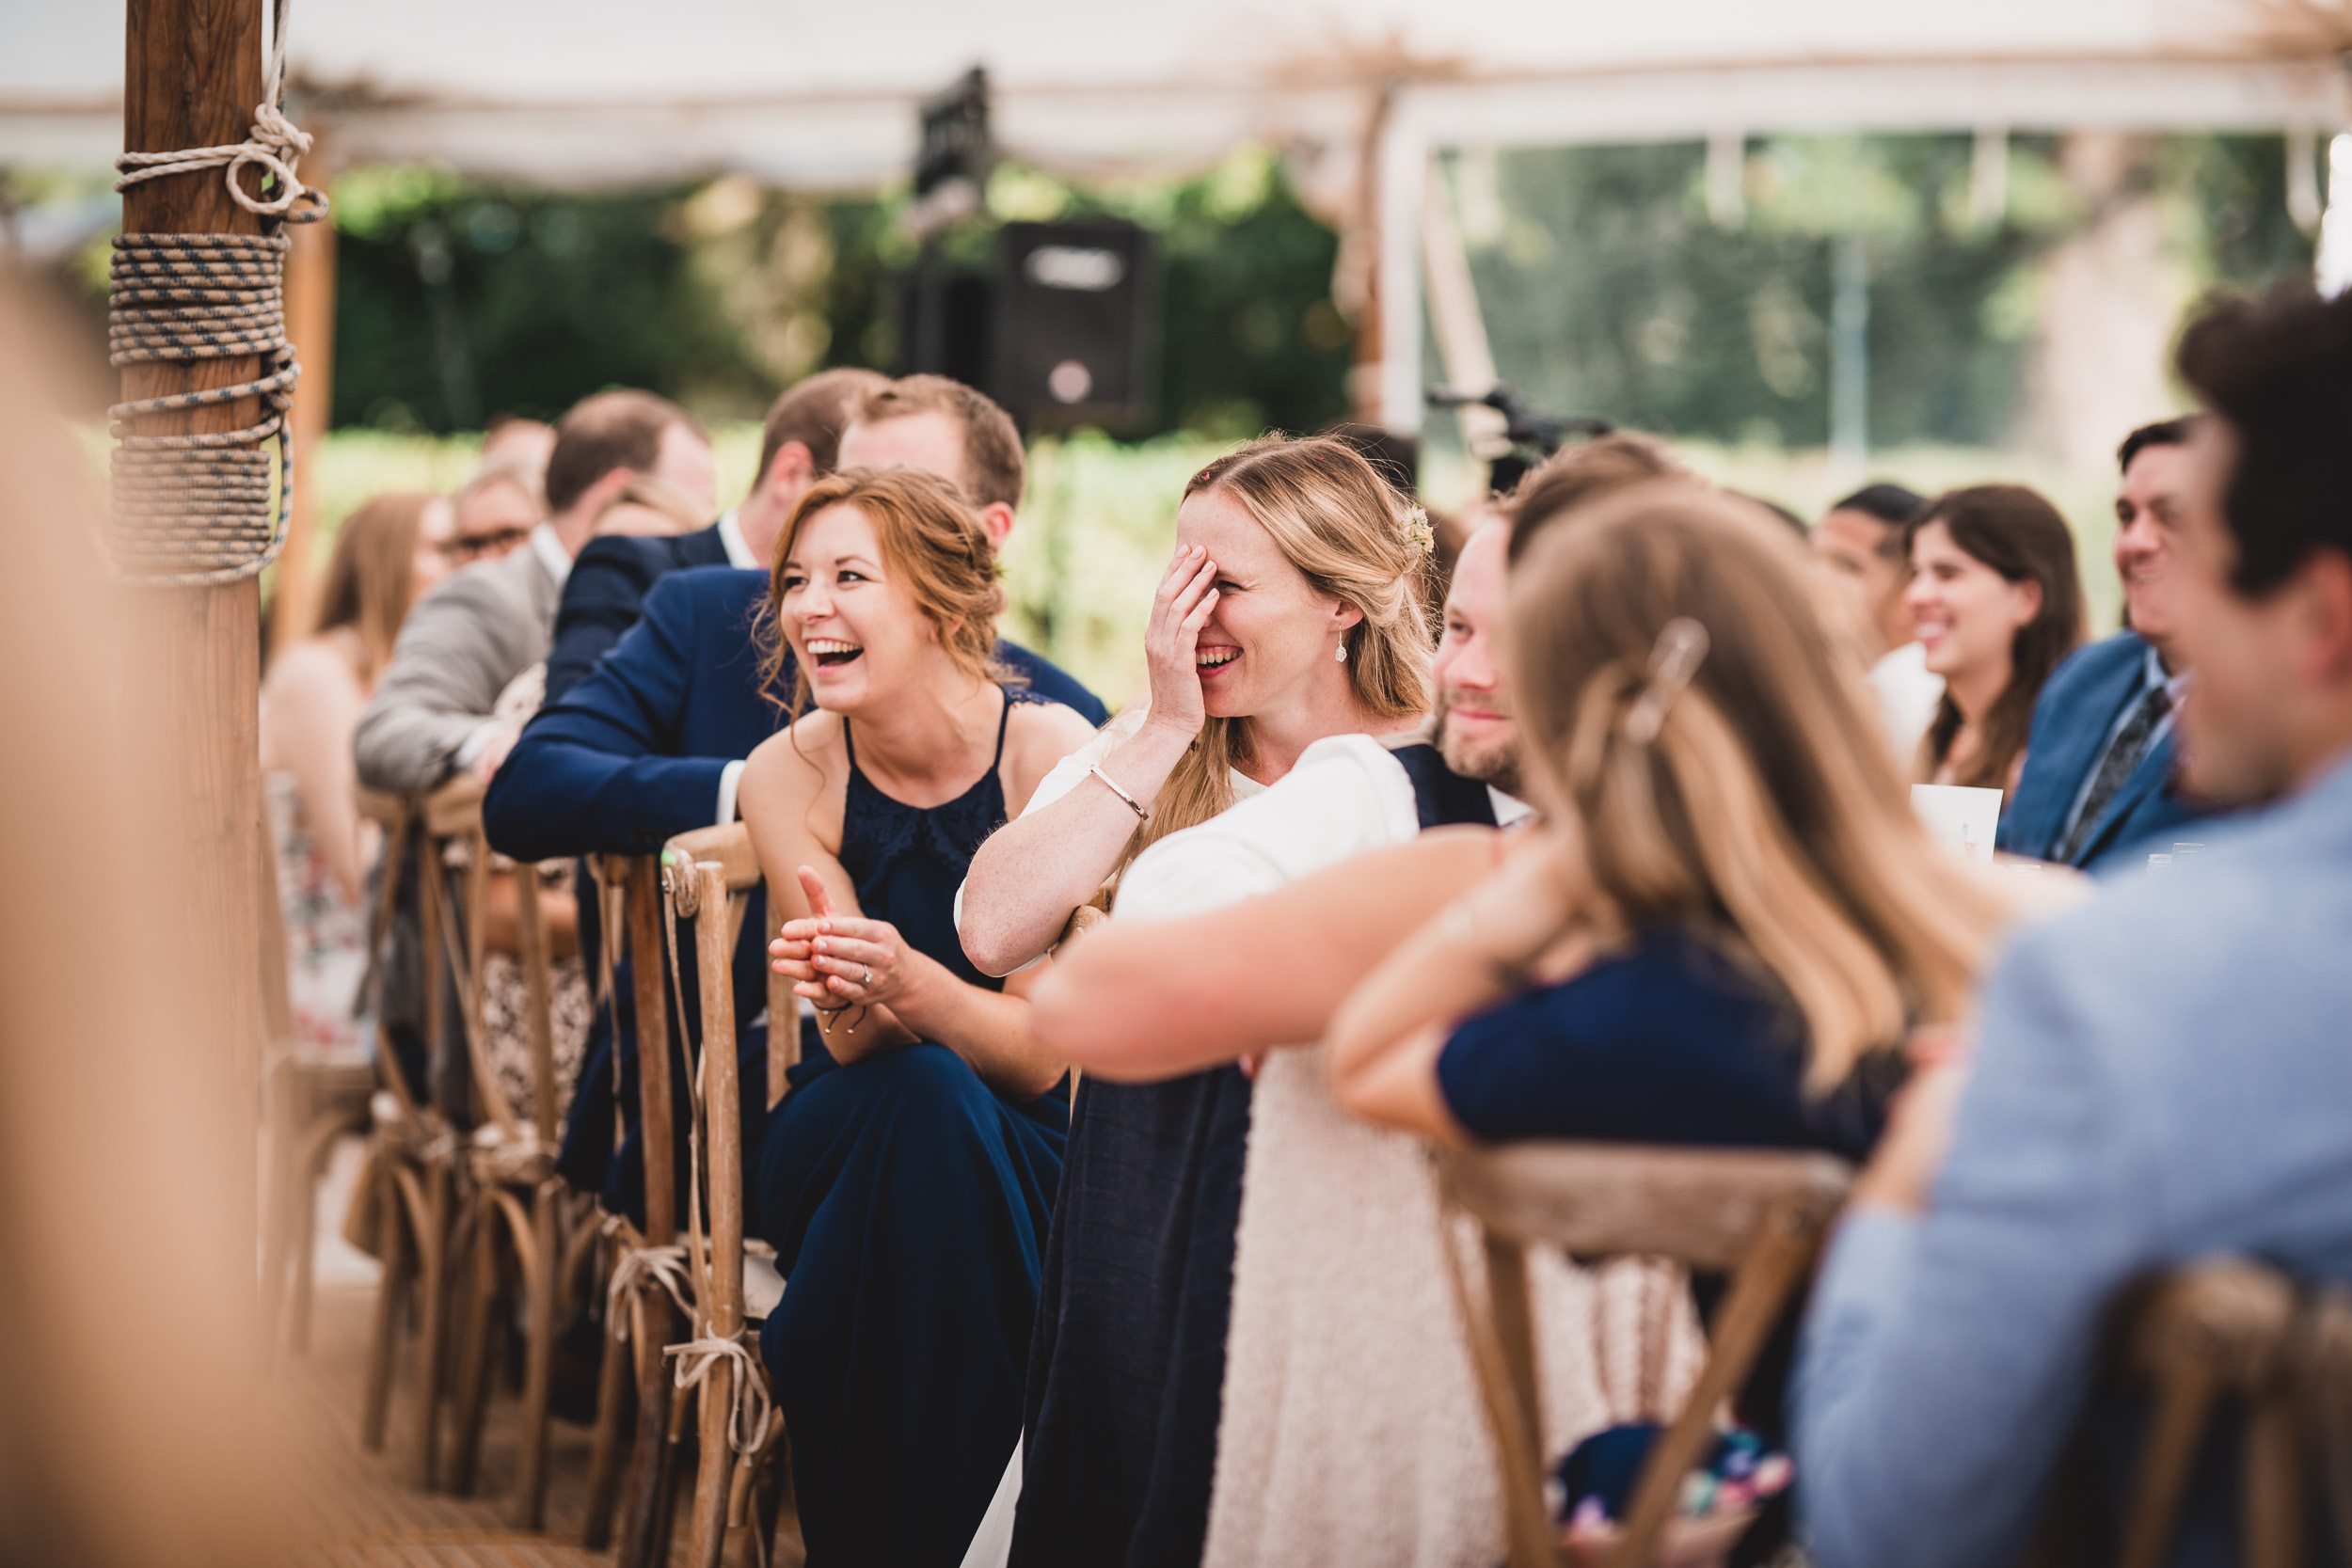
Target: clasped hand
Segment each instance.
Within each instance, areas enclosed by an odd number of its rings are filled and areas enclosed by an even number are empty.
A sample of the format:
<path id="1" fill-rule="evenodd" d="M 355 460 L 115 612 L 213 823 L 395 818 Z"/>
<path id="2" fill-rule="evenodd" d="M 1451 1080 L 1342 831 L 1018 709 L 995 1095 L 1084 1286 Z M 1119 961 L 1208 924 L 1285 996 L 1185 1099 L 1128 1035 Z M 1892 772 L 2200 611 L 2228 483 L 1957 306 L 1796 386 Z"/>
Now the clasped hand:
<path id="1" fill-rule="evenodd" d="M 811 912 L 809 917 L 786 922 L 769 950 L 772 970 L 794 980 L 793 990 L 822 1011 L 836 1011 L 847 1007 L 885 1006 L 904 992 L 911 977 L 911 958 L 901 936 L 891 923 L 838 913 L 823 883 L 812 867 L 801 866 L 797 873 Z"/>

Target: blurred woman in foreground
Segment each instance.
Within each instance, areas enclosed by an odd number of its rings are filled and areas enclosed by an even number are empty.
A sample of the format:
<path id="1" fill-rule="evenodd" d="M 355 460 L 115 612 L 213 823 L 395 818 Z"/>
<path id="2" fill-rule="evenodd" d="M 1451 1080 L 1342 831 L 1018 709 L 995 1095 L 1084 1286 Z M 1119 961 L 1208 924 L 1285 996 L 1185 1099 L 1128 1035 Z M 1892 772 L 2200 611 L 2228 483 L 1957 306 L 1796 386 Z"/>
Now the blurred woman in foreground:
<path id="1" fill-rule="evenodd" d="M 1915 577 L 1905 594 L 1929 672 L 1944 677 L 1947 689 L 1920 747 L 1918 782 L 2013 790 L 2020 771 L 2035 704 L 2052 671 L 2081 641 L 2086 616 L 2071 532 L 2056 508 L 2035 491 L 2019 485 L 1993 484 L 1952 490 L 1929 501 L 1908 525 L 1907 541 Z"/>
<path id="2" fill-rule="evenodd" d="M 354 804 L 353 734 L 410 605 L 447 573 L 454 524 L 449 502 L 425 493 L 392 493 L 374 497 L 343 520 L 321 587 L 317 620 L 310 634 L 278 656 L 262 685 L 261 752 L 286 942 L 289 987 L 295 1037 L 306 1045 L 358 1048 L 367 1037 L 353 1016 L 358 989 L 366 969 L 365 925 L 359 892 L 372 855 Z"/>

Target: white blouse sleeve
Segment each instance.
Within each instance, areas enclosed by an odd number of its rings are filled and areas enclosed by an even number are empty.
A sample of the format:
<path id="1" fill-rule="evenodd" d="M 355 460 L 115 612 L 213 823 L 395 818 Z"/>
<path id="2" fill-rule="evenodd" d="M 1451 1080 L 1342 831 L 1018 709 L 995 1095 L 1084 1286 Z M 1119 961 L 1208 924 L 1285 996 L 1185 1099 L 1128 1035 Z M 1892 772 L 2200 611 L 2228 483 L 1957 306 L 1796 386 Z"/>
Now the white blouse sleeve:
<path id="1" fill-rule="evenodd" d="M 1219 908 L 1264 893 L 1369 849 L 1410 840 L 1420 831 L 1414 793 L 1404 768 L 1378 741 L 1362 734 L 1327 737 L 1308 748 L 1291 772 L 1266 792 L 1239 803 L 1209 821 L 1162 839 L 1137 857 L 1121 879 L 1115 914 L 1121 919 L 1172 918 Z"/>

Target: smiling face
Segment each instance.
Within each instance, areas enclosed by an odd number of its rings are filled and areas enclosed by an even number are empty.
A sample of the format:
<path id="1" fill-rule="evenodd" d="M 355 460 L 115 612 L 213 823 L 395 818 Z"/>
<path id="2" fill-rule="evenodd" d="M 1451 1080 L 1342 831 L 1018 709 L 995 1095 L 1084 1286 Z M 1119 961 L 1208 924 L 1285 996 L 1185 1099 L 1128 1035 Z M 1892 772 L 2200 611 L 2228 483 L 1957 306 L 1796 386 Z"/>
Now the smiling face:
<path id="1" fill-rule="evenodd" d="M 1199 546 L 1217 566 L 1217 603 L 1199 633 L 1196 656 L 1208 716 L 1233 718 L 1273 713 L 1312 692 L 1317 682 L 1346 681 L 1346 673 L 1334 656 L 1344 630 L 1361 619 L 1361 611 L 1342 599 L 1318 594 L 1246 507 L 1227 491 L 1214 486 L 1185 499 L 1179 511 L 1176 531 L 1178 546 Z"/>
<path id="2" fill-rule="evenodd" d="M 2174 561 L 2174 535 L 2177 529 L 2187 458 L 2185 449 L 2172 445 L 2151 445 L 2136 453 L 2120 487 L 2116 503 L 2118 526 L 2113 555 L 2122 588 L 2130 626 L 2172 659 L 2170 645 L 2180 624 L 2171 583 Z"/>
<path id="3" fill-rule="evenodd" d="M 1508 526 L 1490 522 L 1465 544 L 1451 580 L 1444 609 L 1444 628 L 1432 671 L 1438 689 L 1438 743 L 1446 764 L 1455 773 L 1490 784 L 1511 795 L 1520 790 L 1518 737 L 1505 685 L 1501 644 Z"/>
<path id="4" fill-rule="evenodd" d="M 778 619 L 794 657 L 809 683 L 815 704 L 830 711 L 851 714 L 927 675 L 931 662 L 946 659 L 933 625 L 906 589 L 893 580 L 872 522 L 860 507 L 846 501 L 826 507 L 804 521 L 789 543 L 779 577 Z"/>
<path id="5" fill-rule="evenodd" d="M 1904 595 L 1930 671 L 1953 683 L 1980 685 L 1996 693 L 2009 682 L 2015 633 L 2033 620 L 2041 606 L 2041 588 L 2029 578 L 2013 583 L 1958 546 L 1941 521 L 1921 526 L 1913 540 L 1914 580 Z"/>

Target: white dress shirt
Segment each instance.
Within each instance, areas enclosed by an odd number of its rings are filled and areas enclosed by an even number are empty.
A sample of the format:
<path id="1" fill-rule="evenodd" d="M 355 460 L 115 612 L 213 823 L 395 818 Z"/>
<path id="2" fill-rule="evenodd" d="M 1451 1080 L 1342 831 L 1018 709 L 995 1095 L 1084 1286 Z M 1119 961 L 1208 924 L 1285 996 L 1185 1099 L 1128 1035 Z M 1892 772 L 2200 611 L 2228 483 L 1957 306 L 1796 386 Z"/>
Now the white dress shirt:
<path id="1" fill-rule="evenodd" d="M 1877 698 L 1883 725 L 1899 764 L 1907 769 L 1915 757 L 1922 737 L 1932 721 L 1945 690 L 1944 679 L 1926 669 L 1924 645 L 1915 641 L 1889 651 L 1872 665 L 1867 677 Z"/>

